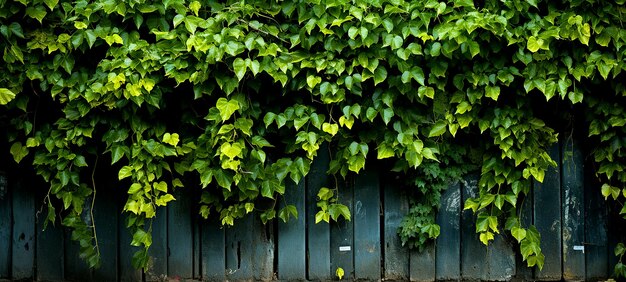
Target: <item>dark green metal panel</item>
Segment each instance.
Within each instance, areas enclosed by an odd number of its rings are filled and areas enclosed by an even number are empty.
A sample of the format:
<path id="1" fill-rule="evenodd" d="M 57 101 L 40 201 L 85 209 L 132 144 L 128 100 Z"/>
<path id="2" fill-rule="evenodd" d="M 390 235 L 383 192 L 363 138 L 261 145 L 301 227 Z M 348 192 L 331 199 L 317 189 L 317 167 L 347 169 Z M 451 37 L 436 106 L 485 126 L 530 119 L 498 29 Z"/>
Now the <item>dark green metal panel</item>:
<path id="1" fill-rule="evenodd" d="M 202 222 L 201 231 L 202 240 L 201 241 L 201 265 L 202 277 L 205 279 L 217 281 L 221 281 L 225 279 L 225 271 L 226 267 L 225 258 L 225 237 L 224 228 L 221 227 L 217 219 L 210 219 L 210 220 Z"/>
<path id="2" fill-rule="evenodd" d="M 201 267 L 201 239 L 202 241 L 201 232 L 201 221 L 204 221 L 200 215 L 197 211 L 198 211 L 195 204 L 191 211 L 192 215 L 193 239 L 193 260 L 194 258 L 193 265 L 193 278 L 198 280 L 202 278 Z M 200 198 L 199 194 L 194 194 L 193 199 L 198 199 Z"/>
<path id="3" fill-rule="evenodd" d="M 278 278 L 282 280 L 306 280 L 306 226 L 305 220 L 306 216 L 305 209 L 305 181 L 303 180 L 297 185 L 288 180 L 287 183 L 284 201 L 279 203 L 279 208 L 283 208 L 285 204 L 290 204 L 296 207 L 298 214 L 298 218 L 292 218 L 286 223 L 277 218 L 278 224 Z"/>
<path id="4" fill-rule="evenodd" d="M 421 252 L 418 250 L 410 250 L 410 281 L 435 281 L 436 275 L 436 251 L 434 243 L 428 243 Z"/>
<path id="5" fill-rule="evenodd" d="M 243 218 L 235 221 L 234 226 L 226 228 L 226 277 L 230 280 L 235 280 L 250 279 L 254 274 L 252 269 L 253 259 L 253 234 L 252 229 L 254 222 L 253 214 L 248 214 Z"/>
<path id="6" fill-rule="evenodd" d="M 494 240 L 487 248 L 487 266 L 488 264 L 487 280 L 492 281 L 508 281 L 515 275 L 516 265 L 515 254 L 512 243 L 501 235 L 496 235 Z"/>
<path id="7" fill-rule="evenodd" d="M 329 224 L 321 223 L 315 224 L 315 215 L 319 209 L 316 205 L 318 191 L 322 187 L 329 187 L 330 179 L 326 172 L 329 167 L 329 157 L 327 145 L 323 145 L 318 152 L 318 156 L 313 162 L 307 180 L 306 191 L 307 189 L 306 200 L 307 241 L 308 271 L 308 279 L 313 280 L 320 280 L 329 279 L 335 275 L 331 276 L 330 255 L 330 231 Z"/>
<path id="8" fill-rule="evenodd" d="M 525 196 L 518 206 L 519 210 L 520 209 L 519 213 L 520 219 L 522 226 L 528 227 L 533 224 L 533 214 L 534 202 L 533 191 L 531 188 L 530 194 Z M 534 268 L 529 268 L 519 252 L 519 244 L 514 245 L 516 252 L 515 256 L 516 260 L 516 278 L 523 281 L 527 281 L 534 280 Z"/>
<path id="9" fill-rule="evenodd" d="M 436 244 L 436 260 L 435 264 L 436 272 L 436 278 L 439 280 L 455 280 L 460 278 L 461 272 L 461 264 L 452 262 L 460 262 L 461 250 L 461 231 L 460 227 L 462 199 L 462 195 L 461 188 L 459 183 L 455 183 L 448 186 L 447 190 L 443 194 L 441 198 L 441 207 L 438 212 L 436 221 L 440 226 L 440 235 L 437 239 Z M 472 185 L 476 186 L 475 179 Z"/>
<path id="10" fill-rule="evenodd" d="M 176 201 L 168 203 L 168 222 L 167 226 L 168 230 L 168 236 L 167 240 L 168 244 L 168 276 L 172 277 L 189 278 L 193 278 L 193 232 L 191 210 L 191 205 L 189 191 L 184 191 L 188 193 L 182 193 L 183 191 L 178 190 L 174 194 Z"/>
<path id="11" fill-rule="evenodd" d="M 65 280 L 72 281 L 77 281 L 92 280 L 92 274 L 87 264 L 84 260 L 79 257 L 80 251 L 80 247 L 78 242 L 71 240 L 71 230 L 65 228 L 64 241 L 63 245 L 65 246 L 64 270 Z"/>
<path id="12" fill-rule="evenodd" d="M 381 247 L 380 224 L 381 205 L 380 198 L 379 173 L 375 170 L 369 169 L 356 176 L 354 190 L 354 208 L 353 212 L 354 230 L 354 267 L 355 275 L 356 279 L 377 280 L 381 279 Z"/>
<path id="13" fill-rule="evenodd" d="M 384 278 L 391 280 L 405 280 L 409 279 L 409 253 L 406 247 L 402 246 L 400 238 L 397 232 L 403 218 L 408 212 L 408 200 L 404 189 L 395 181 L 387 180 L 383 182 L 383 191 L 384 237 L 383 247 L 384 253 Z"/>
<path id="14" fill-rule="evenodd" d="M 119 280 L 123 282 L 141 281 L 143 274 L 141 270 L 138 270 L 132 267 L 132 257 L 140 248 L 131 246 L 132 236 L 129 229 L 126 226 L 126 216 L 123 215 L 118 218 L 118 236 L 119 240 L 118 249 L 119 258 L 118 275 Z M 123 207 L 127 196 L 120 193 L 117 196 L 120 202 L 118 202 L 118 206 Z"/>
<path id="15" fill-rule="evenodd" d="M 167 234 L 168 226 L 167 228 L 168 210 L 166 207 L 158 207 L 156 213 L 156 217 L 152 219 L 152 244 L 149 250 L 149 255 L 151 258 L 151 265 L 145 272 L 145 276 L 148 281 L 159 281 L 168 275 L 168 263 L 167 265 L 168 253 Z"/>
<path id="16" fill-rule="evenodd" d="M 94 209 L 94 218 L 96 225 L 96 229 L 101 258 L 101 266 L 93 271 L 93 281 L 117 281 L 117 275 L 118 256 L 117 249 L 118 244 L 117 231 L 117 225 L 119 212 L 114 195 L 114 194 L 107 190 L 116 186 L 112 183 L 105 187 L 97 187 L 97 191 Z"/>
<path id="17" fill-rule="evenodd" d="M 619 212 L 621 209 L 621 207 L 615 203 L 608 205 L 608 221 L 607 225 L 608 233 L 607 239 L 609 255 L 608 253 L 608 264 L 610 268 L 609 274 L 611 274 L 614 266 L 618 263 L 619 257 L 615 256 L 614 251 L 618 243 L 624 243 L 624 237 L 626 233 L 626 225 L 622 223 L 623 219 Z"/>
<path id="18" fill-rule="evenodd" d="M 461 274 L 463 279 L 472 280 L 485 280 L 488 272 L 487 261 L 487 247 L 480 242 L 478 234 L 475 231 L 475 216 L 471 210 L 464 210 L 462 213 L 461 224 L 461 238 L 462 242 L 461 247 Z M 467 177 L 463 184 L 462 191 L 462 202 L 471 197 L 475 197 L 478 193 L 478 176 L 473 175 L 468 177 Z"/>
<path id="19" fill-rule="evenodd" d="M 0 278 L 9 278 L 11 262 L 11 240 L 12 230 L 11 226 L 12 216 L 12 203 L 9 183 L 13 179 L 8 179 L 6 173 L 2 172 L 0 174 Z"/>
<path id="20" fill-rule="evenodd" d="M 253 217 L 252 236 L 252 264 L 251 266 L 253 274 L 253 278 L 258 281 L 261 280 L 265 281 L 273 279 L 274 269 L 274 260 L 275 256 L 274 251 L 274 229 L 275 231 L 274 221 L 269 222 L 265 225 L 263 225 L 259 217 Z"/>
<path id="21" fill-rule="evenodd" d="M 562 236 L 561 221 L 561 203 L 560 160 L 559 146 L 556 143 L 549 151 L 550 157 L 558 163 L 557 167 L 551 167 L 546 172 L 543 183 L 535 181 L 533 190 L 534 200 L 534 223 L 541 235 L 541 249 L 545 256 L 544 266 L 541 271 L 537 269 L 535 274 L 537 279 L 546 280 L 560 280 L 562 272 L 561 240 Z"/>
<path id="22" fill-rule="evenodd" d="M 36 239 L 36 278 L 40 281 L 64 281 L 64 242 L 63 229 L 58 219 L 55 223 L 48 223 L 45 232 L 43 229 L 45 217 L 47 210 L 45 207 L 40 214 L 36 221 L 36 230 L 37 234 Z M 44 189 L 39 189 L 36 202 L 41 204 L 44 200 Z M 46 186 L 38 186 L 42 188 Z"/>
<path id="23" fill-rule="evenodd" d="M 354 232 L 353 221 L 348 221 L 343 218 L 339 218 L 337 222 L 331 222 L 330 239 L 330 253 L 331 271 L 335 274 L 336 269 L 341 268 L 344 270 L 344 279 L 354 279 Z M 338 185 L 338 202 L 347 206 L 351 212 L 354 216 L 354 192 L 353 183 L 348 183 L 341 180 Z"/>
<path id="24" fill-rule="evenodd" d="M 13 215 L 12 249 L 12 272 L 11 270 L 12 278 L 16 280 L 32 278 L 34 273 L 35 235 L 35 224 L 34 220 L 35 216 L 34 189 L 27 180 L 24 178 L 12 183 L 12 191 L 13 197 L 12 201 Z"/>
<path id="25" fill-rule="evenodd" d="M 562 149 L 561 175 L 562 179 L 562 230 L 563 274 L 563 278 L 567 280 L 584 280 L 586 276 L 585 273 L 584 234 L 584 219 L 585 215 L 584 206 L 584 190 L 583 157 L 578 144 L 568 141 L 563 144 Z"/>
<path id="26" fill-rule="evenodd" d="M 607 203 L 601 195 L 600 190 L 601 186 L 593 175 L 591 171 L 585 169 L 585 211 L 587 214 L 585 217 L 585 245 L 586 267 L 586 281 L 598 281 L 607 277 L 607 273 L 612 272 L 613 265 L 608 265 L 608 255 L 614 256 L 613 250 L 608 250 L 607 225 Z"/>

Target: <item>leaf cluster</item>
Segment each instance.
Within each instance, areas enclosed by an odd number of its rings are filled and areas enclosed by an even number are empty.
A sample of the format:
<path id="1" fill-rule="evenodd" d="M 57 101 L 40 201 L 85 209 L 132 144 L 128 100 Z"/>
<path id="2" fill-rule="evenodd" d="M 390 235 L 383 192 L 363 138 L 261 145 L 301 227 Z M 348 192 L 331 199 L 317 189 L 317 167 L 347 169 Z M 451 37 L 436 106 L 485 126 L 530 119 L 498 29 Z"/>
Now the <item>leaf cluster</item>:
<path id="1" fill-rule="evenodd" d="M 60 216 L 64 225 L 70 227 L 91 267 L 99 264 L 97 241 L 89 204 L 100 186 L 93 178 L 98 161 L 117 171 L 119 186 L 127 192 L 124 208 L 134 245 L 142 247 L 133 260 L 135 267 L 146 267 L 151 239 L 151 222 L 179 189 L 196 190 L 200 215 L 232 226 L 239 218 L 256 211 L 264 222 L 279 216 L 283 221 L 298 214 L 292 205 L 277 211 L 276 202 L 282 199 L 288 182 L 302 182 L 322 146 L 332 151 L 328 173 L 343 177 L 361 172 L 372 159 L 390 162 L 394 170 L 407 176 L 415 196 L 411 212 L 400 230 L 402 240 L 417 247 L 439 234 L 434 218 L 443 186 L 471 170 L 471 163 L 479 167 L 478 193 L 464 204 L 477 214 L 476 230 L 485 245 L 504 230 L 513 234 L 528 265 L 543 266 L 539 235 L 532 226 L 522 226 L 516 215 L 522 198 L 530 192 L 532 180 L 542 182 L 546 169 L 555 164 L 545 150 L 557 141 L 562 123 L 582 121 L 590 141 L 603 195 L 623 206 L 625 181 L 625 118 L 626 31 L 621 23 L 626 10 L 623 0 L 500 1 L 446 0 L 411 1 L 397 0 L 208 1 L 22 0 L 0 2 L 0 47 L 1 53 L 0 102 L 5 112 L 2 123 L 10 144 L 10 151 L 17 163 L 31 165 L 50 185 L 47 199 L 59 199 L 60 207 L 47 200 L 49 222 Z M 348 208 L 336 202 L 336 190 L 324 188 L 318 196 L 319 222 L 351 217 Z M 545 113 L 550 108 L 564 115 Z"/>

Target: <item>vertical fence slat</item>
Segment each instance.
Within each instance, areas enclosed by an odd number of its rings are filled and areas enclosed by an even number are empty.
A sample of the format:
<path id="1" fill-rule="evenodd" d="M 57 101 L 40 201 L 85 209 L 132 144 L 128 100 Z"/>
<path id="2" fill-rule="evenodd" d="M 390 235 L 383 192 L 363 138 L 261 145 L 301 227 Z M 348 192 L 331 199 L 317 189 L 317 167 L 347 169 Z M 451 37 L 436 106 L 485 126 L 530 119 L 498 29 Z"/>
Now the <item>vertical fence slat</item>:
<path id="1" fill-rule="evenodd" d="M 461 229 L 462 237 L 461 252 L 461 274 L 463 279 L 476 280 L 485 280 L 487 272 L 487 247 L 482 244 L 479 239 L 479 235 L 475 231 L 475 216 L 471 210 L 465 210 L 462 212 Z M 478 192 L 478 176 L 470 176 L 464 184 L 462 190 L 462 201 L 464 202 L 466 199 L 477 196 Z"/>
<path id="2" fill-rule="evenodd" d="M 12 230 L 11 226 L 12 214 L 12 203 L 10 190 L 9 183 L 15 180 L 11 179 L 8 179 L 4 173 L 0 173 L 0 247 L 0 271 L 0 278 L 9 278 L 11 261 L 10 263 L 11 255 L 11 240 Z"/>
<path id="3" fill-rule="evenodd" d="M 329 177 L 326 173 L 329 167 L 329 155 L 327 146 L 323 145 L 318 152 L 318 156 L 312 163 L 306 186 L 307 192 L 307 204 L 306 208 L 307 232 L 308 277 L 307 278 L 311 280 L 323 280 L 331 278 L 330 254 L 329 250 L 330 246 L 330 229 L 329 224 L 322 223 L 318 224 L 315 223 L 315 215 L 318 209 L 315 204 L 317 200 L 317 194 L 320 188 L 329 186 Z"/>
<path id="4" fill-rule="evenodd" d="M 403 189 L 397 185 L 397 181 L 384 181 L 383 185 L 384 231 L 384 278 L 390 280 L 407 280 L 409 277 L 409 255 L 407 248 L 402 246 L 400 238 L 397 232 L 403 218 L 408 212 L 408 200 Z"/>
<path id="5" fill-rule="evenodd" d="M 584 280 L 585 274 L 584 235 L 584 222 L 585 210 L 584 212 L 583 167 L 583 157 L 578 144 L 568 141 L 562 146 L 562 175 L 563 185 L 562 192 L 563 208 L 562 213 L 563 217 L 562 227 L 563 237 L 562 242 L 563 258 L 563 278 L 567 280 Z"/>
<path id="6" fill-rule="evenodd" d="M 201 279 L 202 275 L 201 270 L 201 239 L 202 241 L 201 234 L 201 222 L 205 220 L 197 213 L 197 209 L 194 207 L 191 211 L 192 215 L 193 215 L 192 219 L 193 225 L 192 224 L 193 230 L 193 278 L 197 280 L 197 279 Z M 194 197 L 191 199 L 199 199 L 199 194 L 194 194 Z"/>
<path id="7" fill-rule="evenodd" d="M 535 274 L 537 279 L 546 280 L 560 280 L 561 276 L 561 264 L 562 260 L 561 253 L 561 202 L 560 157 L 558 143 L 548 150 L 551 158 L 557 162 L 557 167 L 550 167 L 546 172 L 543 183 L 534 182 L 534 223 L 541 236 L 541 249 L 545 256 L 544 266 L 541 271 L 537 269 Z"/>
<path id="8" fill-rule="evenodd" d="M 330 254 L 331 270 L 334 276 L 335 272 L 338 268 L 344 269 L 344 278 L 350 280 L 354 279 L 354 232 L 353 221 L 348 221 L 343 218 L 339 218 L 336 222 L 331 221 L 330 239 L 331 237 L 330 246 L 331 249 Z M 353 183 L 347 183 L 342 181 L 338 185 L 338 202 L 348 207 L 352 215 L 354 215 L 354 192 Z"/>
<path id="9" fill-rule="evenodd" d="M 64 271 L 65 279 L 71 281 L 81 281 L 86 279 L 91 281 L 91 272 L 87 264 L 84 260 L 79 257 L 80 253 L 80 248 L 79 243 L 71 239 L 72 230 L 66 227 L 64 237 L 64 241 L 63 245 L 65 246 Z"/>
<path id="10" fill-rule="evenodd" d="M 151 263 L 145 274 L 147 281 L 162 281 L 168 274 L 168 266 L 167 264 L 168 256 L 167 231 L 168 207 L 159 207 L 156 211 L 156 217 L 152 219 L 152 244 L 149 250 L 149 255 L 151 258 Z"/>
<path id="11" fill-rule="evenodd" d="M 101 264 L 100 268 L 94 269 L 93 274 L 94 281 L 117 281 L 117 275 L 118 258 L 117 247 L 118 243 L 117 232 L 117 226 L 119 210 L 118 210 L 114 196 L 109 189 L 113 188 L 114 183 L 109 183 L 109 186 L 103 187 L 97 187 L 98 191 L 96 197 L 94 211 L 94 217 L 98 241 L 101 257 Z"/>
<path id="12" fill-rule="evenodd" d="M 585 209 L 586 213 L 585 220 L 585 245 L 586 267 L 586 281 L 598 281 L 607 277 L 612 271 L 613 267 L 608 265 L 608 255 L 614 255 L 613 250 L 608 250 L 607 225 L 607 204 L 602 196 L 600 192 L 600 184 L 595 180 L 591 171 L 585 170 Z"/>
<path id="13" fill-rule="evenodd" d="M 424 282 L 429 281 L 435 281 L 436 277 L 436 251 L 435 244 L 429 242 L 421 251 L 417 250 L 410 250 L 410 281 L 420 281 Z"/>
<path id="14" fill-rule="evenodd" d="M 534 189 L 531 189 L 530 194 L 526 195 L 523 199 L 518 206 L 520 210 L 520 220 L 522 226 L 527 227 L 533 224 L 534 195 Z M 519 251 L 519 246 L 517 243 L 514 248 L 515 248 L 516 258 L 516 278 L 517 278 L 523 281 L 529 281 L 534 279 L 534 268 L 528 267 L 526 262 L 524 261 Z M 554 160 L 558 162 L 558 159 Z M 560 231 L 559 234 L 560 237 Z"/>
<path id="15" fill-rule="evenodd" d="M 193 232 L 191 212 L 191 205 L 189 191 L 182 191 L 178 190 L 173 194 L 177 200 L 168 204 L 168 222 L 167 226 L 168 232 L 167 244 L 168 252 L 168 277 L 193 278 Z"/>
<path id="16" fill-rule="evenodd" d="M 626 225 L 621 222 L 625 219 L 619 214 L 621 207 L 614 202 L 608 205 L 608 225 L 607 223 L 608 235 L 608 262 L 610 273 L 608 274 L 612 274 L 614 266 L 619 262 L 619 257 L 615 256 L 614 251 L 618 243 L 624 243 L 624 234 L 626 234 Z"/>
<path id="17" fill-rule="evenodd" d="M 35 245 L 35 206 L 33 194 L 34 190 L 24 177 L 12 183 L 12 187 L 13 201 L 12 200 L 13 214 L 12 251 L 12 278 L 16 280 L 25 279 L 33 277 Z"/>
<path id="18" fill-rule="evenodd" d="M 354 202 L 355 204 L 353 213 L 354 221 L 354 253 L 355 275 L 357 279 L 376 280 L 381 279 L 381 262 L 380 209 L 380 195 L 379 176 L 377 171 L 371 169 L 363 172 L 355 179 L 354 196 Z"/>
<path id="19" fill-rule="evenodd" d="M 297 186 L 292 181 L 287 181 L 287 185 L 285 195 L 285 199 L 286 204 L 290 204 L 296 207 L 298 214 L 298 218 L 292 218 L 286 223 L 277 218 L 278 224 L 278 278 L 285 280 L 302 280 L 306 279 L 306 231 L 305 220 L 306 216 L 305 209 L 305 183 L 303 178 Z M 281 202 L 279 207 L 284 209 L 285 203 Z"/>
<path id="20" fill-rule="evenodd" d="M 439 280 L 455 280 L 460 278 L 461 270 L 460 261 L 461 263 L 461 231 L 460 227 L 461 215 L 461 208 L 465 193 L 462 193 L 460 183 L 455 183 L 450 185 L 441 197 L 441 206 L 437 215 L 437 222 L 440 226 L 440 235 L 437 239 L 436 246 L 436 278 Z M 472 181 L 473 188 L 477 185 L 475 180 Z M 463 192 L 470 188 L 464 187 Z M 472 216 L 470 212 L 469 216 Z"/>
<path id="21" fill-rule="evenodd" d="M 201 260 L 202 278 L 210 280 L 221 281 L 225 279 L 225 271 L 226 267 L 225 256 L 225 235 L 224 228 L 221 227 L 217 219 L 211 219 L 202 223 L 202 227 L 201 234 L 202 238 L 201 245 Z"/>
<path id="22" fill-rule="evenodd" d="M 132 236 L 129 229 L 126 226 L 126 216 L 119 216 L 117 224 L 118 228 L 118 236 L 119 240 L 118 249 L 118 259 L 119 263 L 118 266 L 119 280 L 123 282 L 140 281 L 142 280 L 142 271 L 132 267 L 132 257 L 140 248 L 131 246 Z M 121 193 L 117 195 L 119 200 L 120 198 L 119 207 L 124 206 L 127 197 L 121 195 Z"/>
<path id="23" fill-rule="evenodd" d="M 253 216 L 253 229 L 252 244 L 251 267 L 253 274 L 253 278 L 258 281 L 260 280 L 265 281 L 271 280 L 273 278 L 274 270 L 274 261 L 275 257 L 274 250 L 274 228 L 275 221 L 268 222 L 265 226 L 258 216 Z"/>
<path id="24" fill-rule="evenodd" d="M 253 235 L 254 229 L 252 229 L 254 222 L 253 214 L 249 214 L 240 219 L 235 221 L 234 225 L 226 230 L 226 271 L 227 279 L 238 280 L 250 280 L 253 276 L 252 262 L 253 264 Z"/>
<path id="25" fill-rule="evenodd" d="M 60 281 L 64 280 L 64 242 L 63 230 L 58 219 L 53 223 L 48 222 L 46 229 L 44 230 L 44 223 L 47 213 L 47 207 L 40 211 L 42 211 L 36 219 L 37 223 L 36 250 L 36 268 L 37 272 L 36 279 L 42 281 Z M 44 195 L 38 192 L 37 203 L 44 205 Z M 44 188 L 45 186 L 40 187 Z"/>
<path id="26" fill-rule="evenodd" d="M 513 247 L 502 235 L 496 235 L 494 241 L 487 247 L 487 263 L 488 267 L 487 280 L 492 281 L 509 281 L 515 274 L 516 265 L 515 256 L 515 252 L 513 251 Z"/>

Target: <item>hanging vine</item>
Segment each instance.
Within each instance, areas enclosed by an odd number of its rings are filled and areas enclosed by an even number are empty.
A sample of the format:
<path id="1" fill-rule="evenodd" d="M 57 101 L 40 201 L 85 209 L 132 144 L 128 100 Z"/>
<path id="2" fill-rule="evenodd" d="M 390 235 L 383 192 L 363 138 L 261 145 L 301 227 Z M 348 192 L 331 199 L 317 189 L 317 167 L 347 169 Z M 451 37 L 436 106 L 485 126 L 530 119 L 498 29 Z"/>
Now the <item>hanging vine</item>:
<path id="1" fill-rule="evenodd" d="M 84 208 L 97 194 L 92 175 L 98 156 L 105 155 L 129 197 L 124 206 L 133 245 L 142 247 L 132 261 L 136 267 L 146 267 L 151 242 L 151 222 L 160 207 L 176 200 L 171 192 L 189 185 L 202 187 L 199 212 L 204 218 L 218 217 L 224 225 L 235 225 L 237 219 L 255 210 L 264 222 L 280 216 L 284 221 L 297 213 L 292 205 L 279 210 L 260 201 L 278 201 L 285 192 L 287 181 L 299 182 L 306 174 L 324 143 L 332 150 L 329 173 L 342 177 L 361 172 L 370 159 L 386 159 L 411 180 L 413 205 L 399 232 L 403 242 L 418 247 L 440 234 L 434 219 L 444 185 L 476 169 L 480 170 L 479 193 L 463 205 L 477 215 L 476 230 L 485 245 L 504 231 L 512 233 L 528 266 L 544 266 L 538 230 L 523 224 L 516 215 L 522 198 L 530 192 L 532 180 L 542 182 L 546 169 L 555 164 L 546 150 L 557 141 L 558 133 L 541 114 L 549 103 L 586 108 L 589 140 L 597 146 L 592 153 L 605 198 L 622 206 L 626 197 L 623 147 L 625 134 L 624 83 L 626 30 L 621 22 L 626 11 L 624 0 L 521 1 L 515 0 L 405 1 L 401 0 L 221 1 L 30 0 L 0 1 L 0 48 L 3 52 L 0 82 L 0 103 L 3 107 L 2 121 L 15 162 L 31 165 L 50 185 L 47 197 L 60 199 L 62 207 L 46 201 L 50 223 L 61 216 L 63 225 L 73 230 L 72 238 L 80 243 L 82 256 L 93 266 L 99 265 L 95 227 Z M 336 187 L 329 187 L 319 193 L 320 222 L 350 216 L 346 207 L 336 202 Z M 620 258 L 615 274 L 626 275 L 620 247 L 615 252 Z"/>

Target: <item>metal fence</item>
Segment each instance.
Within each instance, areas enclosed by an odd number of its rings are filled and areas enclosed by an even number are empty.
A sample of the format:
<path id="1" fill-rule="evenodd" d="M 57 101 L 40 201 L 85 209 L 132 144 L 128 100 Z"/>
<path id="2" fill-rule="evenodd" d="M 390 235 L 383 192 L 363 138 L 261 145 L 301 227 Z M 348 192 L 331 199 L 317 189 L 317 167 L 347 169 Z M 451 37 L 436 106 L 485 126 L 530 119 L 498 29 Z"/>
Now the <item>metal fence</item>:
<path id="1" fill-rule="evenodd" d="M 605 203 L 589 169 L 585 169 L 583 155 L 574 143 L 556 145 L 550 152 L 560 165 L 547 172 L 544 183 L 535 183 L 533 192 L 523 203 L 521 214 L 525 223 L 536 225 L 541 234 L 542 249 L 546 257 L 544 270 L 525 268 L 510 237 L 499 236 L 488 248 L 480 243 L 474 229 L 472 212 L 462 210 L 462 203 L 477 192 L 477 176 L 471 176 L 458 183 L 451 184 L 444 194 L 437 218 L 442 230 L 439 239 L 421 252 L 411 251 L 401 245 L 397 229 L 409 206 L 405 191 L 381 168 L 370 168 L 350 181 L 341 181 L 340 202 L 350 207 L 353 220 L 315 224 L 315 197 L 320 187 L 327 186 L 331 179 L 326 175 L 328 156 L 321 155 L 314 163 L 306 179 L 287 188 L 286 201 L 297 206 L 299 217 L 286 224 L 276 221 L 263 226 L 257 218 L 249 216 L 239 221 L 231 228 L 222 228 L 216 222 L 199 220 L 193 197 L 186 193 L 176 195 L 178 200 L 160 211 L 153 225 L 153 240 L 150 269 L 144 271 L 132 269 L 130 261 L 134 252 L 121 210 L 124 192 L 115 193 L 114 183 L 109 180 L 107 192 L 99 192 L 94 207 L 94 216 L 98 229 L 97 235 L 102 258 L 102 267 L 90 270 L 78 255 L 78 246 L 58 224 L 42 232 L 42 222 L 37 219 L 43 196 L 47 187 L 30 174 L 8 169 L 0 178 L 0 279 L 31 279 L 41 281 L 129 281 L 177 279 L 216 280 L 336 280 L 335 271 L 339 266 L 345 270 L 345 279 L 434 281 L 439 280 L 595 280 L 609 277 L 614 259 L 611 252 L 620 226 L 611 226 Z"/>

